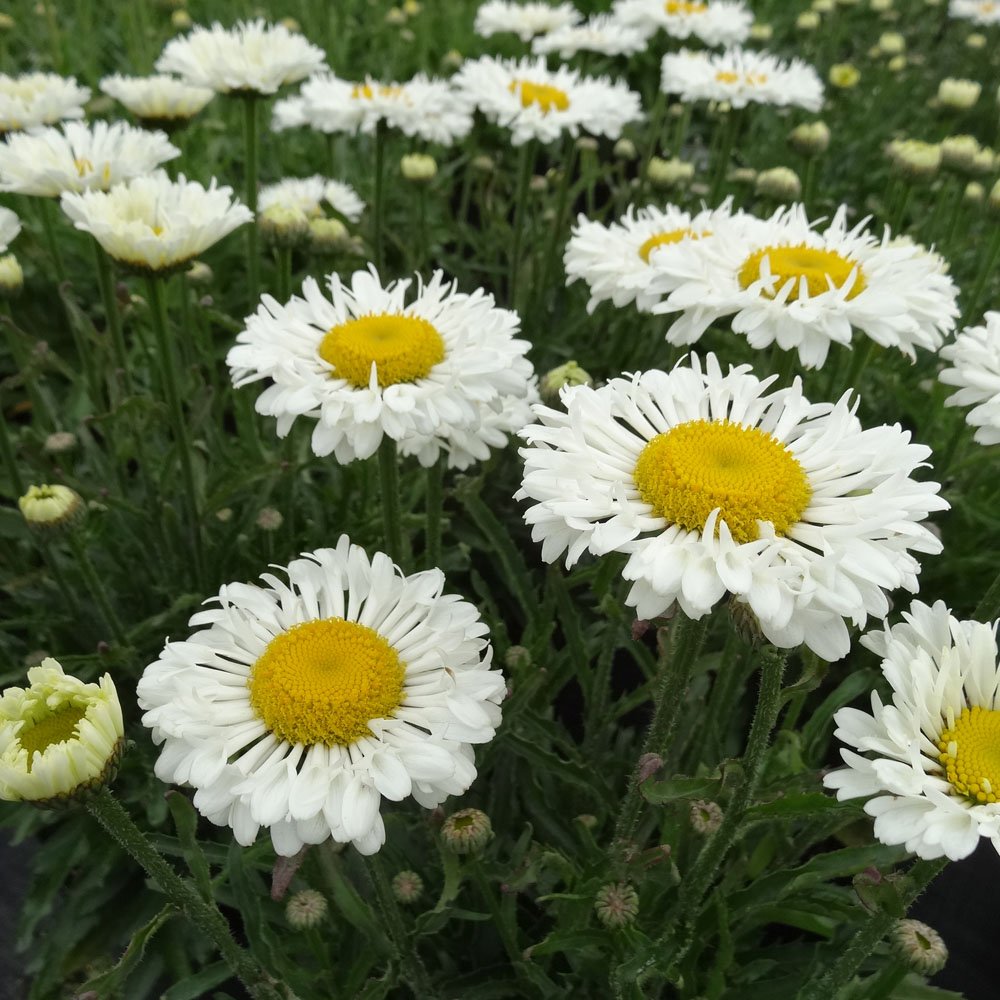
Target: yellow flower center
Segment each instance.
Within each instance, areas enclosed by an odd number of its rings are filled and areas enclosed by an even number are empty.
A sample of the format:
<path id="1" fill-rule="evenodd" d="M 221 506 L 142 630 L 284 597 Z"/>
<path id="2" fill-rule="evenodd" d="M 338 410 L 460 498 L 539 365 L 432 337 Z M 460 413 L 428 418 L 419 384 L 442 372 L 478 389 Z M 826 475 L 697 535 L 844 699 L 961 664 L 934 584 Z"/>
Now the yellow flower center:
<path id="1" fill-rule="evenodd" d="M 942 731 L 937 744 L 940 753 L 938 758 L 945 770 L 947 779 L 958 793 L 976 802 L 996 803 L 1000 792 L 1000 711 L 973 706 L 964 708 L 960 717 L 951 728 Z"/>
<path id="2" fill-rule="evenodd" d="M 656 247 L 676 243 L 687 237 L 697 239 L 711 235 L 710 230 L 697 233 L 689 228 L 681 228 L 670 231 L 655 233 L 644 242 L 639 249 L 639 255 L 645 263 L 648 263 L 650 254 Z"/>
<path id="3" fill-rule="evenodd" d="M 852 272 L 857 272 L 846 298 L 853 299 L 866 288 L 865 275 L 857 262 L 835 251 L 812 248 L 803 243 L 795 246 L 767 246 L 753 253 L 743 263 L 737 276 L 744 290 L 761 277 L 761 263 L 766 256 L 769 260 L 771 274 L 776 278 L 771 290 L 762 287 L 761 295 L 773 299 L 789 279 L 796 279 L 787 300 L 794 301 L 799 297 L 800 279 L 805 278 L 810 298 L 831 290 L 831 286 L 839 289 L 847 282 Z"/>
<path id="4" fill-rule="evenodd" d="M 665 0 L 664 9 L 668 15 L 675 15 L 680 14 L 687 15 L 702 14 L 707 12 L 707 5 L 701 3 L 691 2 L 685 2 L 685 0 Z"/>
<path id="5" fill-rule="evenodd" d="M 396 85 L 378 85 L 374 87 L 367 83 L 362 84 L 355 84 L 352 89 L 351 94 L 351 99 L 363 99 L 372 100 L 376 96 L 394 98 L 400 98 L 403 94 L 403 88 Z"/>
<path id="6" fill-rule="evenodd" d="M 372 363 L 376 366 L 378 384 L 383 387 L 404 382 L 411 382 L 428 375 L 432 368 L 445 358 L 444 340 L 432 324 L 418 317 L 384 313 L 366 315 L 331 328 L 320 343 L 319 356 L 335 367 L 334 376 L 345 379 L 357 388 L 364 388 L 369 385 Z"/>
<path id="7" fill-rule="evenodd" d="M 777 535 L 784 535 L 799 520 L 811 497 L 810 484 L 799 462 L 776 438 L 759 428 L 745 427 L 727 420 L 696 420 L 680 424 L 651 439 L 639 455 L 633 476 L 643 502 L 652 505 L 654 514 L 694 532 L 702 530 L 713 509 L 720 508 L 719 520 L 725 520 L 736 543 L 746 543 L 759 537 L 758 520 L 771 522 Z"/>
<path id="8" fill-rule="evenodd" d="M 536 103 L 541 109 L 543 113 L 547 113 L 554 108 L 564 112 L 571 104 L 568 95 L 563 91 L 550 85 L 534 83 L 528 80 L 516 79 L 509 84 L 509 89 L 513 94 L 520 90 L 520 97 L 523 108 L 527 108 Z"/>
<path id="9" fill-rule="evenodd" d="M 293 744 L 348 745 L 371 733 L 368 724 L 373 719 L 391 717 L 403 699 L 402 690 L 405 668 L 394 648 L 377 632 L 361 624 L 335 617 L 301 623 L 276 636 L 253 666 L 249 682 L 251 708 L 274 735 Z"/>
<path id="10" fill-rule="evenodd" d="M 84 176 L 88 173 L 93 172 L 94 168 L 92 162 L 88 159 L 84 157 L 76 157 L 74 163 L 80 177 Z"/>
<path id="11" fill-rule="evenodd" d="M 85 709 L 71 704 L 65 704 L 30 724 L 30 728 L 22 729 L 18 736 L 19 743 L 28 753 L 27 771 L 31 772 L 35 750 L 44 753 L 49 746 L 79 737 L 77 726 L 85 715 Z"/>
<path id="12" fill-rule="evenodd" d="M 717 82 L 725 83 L 730 85 L 734 85 L 740 82 L 750 86 L 757 86 L 765 84 L 768 78 L 766 74 L 762 73 L 740 73 L 733 71 L 721 70 L 716 73 L 715 78 Z"/>

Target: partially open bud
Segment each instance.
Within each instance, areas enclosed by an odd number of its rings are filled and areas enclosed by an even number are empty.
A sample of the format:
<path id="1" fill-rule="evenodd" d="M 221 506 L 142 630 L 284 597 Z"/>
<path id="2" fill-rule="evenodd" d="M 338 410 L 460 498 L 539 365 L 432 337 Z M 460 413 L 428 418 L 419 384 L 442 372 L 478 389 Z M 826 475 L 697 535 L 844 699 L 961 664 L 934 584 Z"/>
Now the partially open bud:
<path id="1" fill-rule="evenodd" d="M 880 37 L 878 43 L 879 52 L 883 55 L 890 56 L 895 56 L 904 52 L 906 48 L 906 42 L 904 36 L 897 32 L 885 32 Z"/>
<path id="2" fill-rule="evenodd" d="M 788 167 L 779 166 L 758 173 L 755 188 L 757 194 L 783 202 L 789 202 L 796 201 L 801 195 L 801 183 L 797 174 Z"/>
<path id="3" fill-rule="evenodd" d="M 477 809 L 463 809 L 445 819 L 440 832 L 445 845 L 456 854 L 480 854 L 494 835 L 488 815 Z"/>
<path id="4" fill-rule="evenodd" d="M 65 673 L 56 659 L 48 658 L 28 672 L 29 688 L 10 687 L 0 697 L 0 800 L 29 801 L 42 807 L 53 807 L 84 798 L 113 781 L 125 746 L 124 727 L 120 703 L 110 674 L 105 674 L 98 683 L 88 683 Z"/>
<path id="5" fill-rule="evenodd" d="M 963 194 L 963 200 L 970 203 L 977 204 L 982 202 L 986 196 L 986 192 L 984 186 L 978 182 L 972 181 L 967 184 Z"/>
<path id="6" fill-rule="evenodd" d="M 723 814 L 721 809 L 717 803 L 705 800 L 696 800 L 691 803 L 690 810 L 690 823 L 695 832 L 705 836 L 715 833 L 722 821 Z"/>
<path id="7" fill-rule="evenodd" d="M 186 10 L 182 9 L 174 10 L 171 16 L 171 24 L 174 29 L 178 31 L 184 31 L 188 29 L 192 26 L 192 18 Z"/>
<path id="8" fill-rule="evenodd" d="M 829 71 L 828 78 L 831 85 L 840 89 L 849 89 L 855 87 L 860 81 L 860 72 L 853 64 L 847 63 L 833 64 Z"/>
<path id="9" fill-rule="evenodd" d="M 613 154 L 616 159 L 628 162 L 636 160 L 638 155 L 635 145 L 632 141 L 626 138 L 621 138 L 615 144 L 613 150 Z"/>
<path id="10" fill-rule="evenodd" d="M 301 244 L 308 238 L 310 230 L 309 220 L 304 211 L 297 206 L 276 203 L 269 206 L 258 214 L 258 222 L 262 240 L 268 245 L 281 248 L 295 247 Z"/>
<path id="11" fill-rule="evenodd" d="M 392 880 L 391 886 L 394 897 L 401 903 L 408 904 L 416 902 L 422 894 L 424 885 L 423 881 L 419 874 L 411 870 L 404 870 L 397 873 Z"/>
<path id="12" fill-rule="evenodd" d="M 774 30 L 770 24 L 756 22 L 750 26 L 749 38 L 754 41 L 767 41 L 771 39 Z"/>
<path id="13" fill-rule="evenodd" d="M 912 139 L 894 140 L 888 144 L 886 151 L 895 169 L 910 181 L 926 181 L 933 177 L 940 168 L 942 160 L 942 151 L 939 145 Z"/>
<path id="14" fill-rule="evenodd" d="M 68 530 L 78 522 L 85 514 L 85 506 L 79 494 L 67 486 L 59 484 L 44 484 L 40 486 L 30 486 L 26 494 L 19 498 L 18 505 L 30 530 L 40 533 L 58 533 Z"/>
<path id="15" fill-rule="evenodd" d="M 1000 179 L 993 186 L 990 191 L 987 201 L 988 206 L 993 214 L 1000 215 Z"/>
<path id="16" fill-rule="evenodd" d="M 893 952 L 899 960 L 911 970 L 925 976 L 931 976 L 938 972 L 945 966 L 948 956 L 947 947 L 938 933 L 926 923 L 912 919 L 897 920 L 890 931 L 889 937 Z"/>
<path id="17" fill-rule="evenodd" d="M 438 169 L 436 160 L 430 155 L 415 153 L 405 155 L 401 158 L 400 167 L 402 175 L 406 180 L 417 183 L 427 183 L 435 177 Z"/>
<path id="18" fill-rule="evenodd" d="M 821 120 L 799 124 L 789 135 L 788 140 L 791 147 L 801 155 L 809 157 L 819 155 L 825 152 L 829 146 L 831 135 L 829 127 Z"/>
<path id="19" fill-rule="evenodd" d="M 981 84 L 975 81 L 965 79 L 945 78 L 940 82 L 937 94 L 937 99 L 940 106 L 961 110 L 969 109 L 978 101 L 982 88 Z"/>
<path id="20" fill-rule="evenodd" d="M 304 930 L 318 926 L 326 915 L 328 907 L 327 900 L 318 890 L 307 889 L 296 893 L 289 899 L 286 905 L 286 918 L 290 926 L 297 930 Z"/>
<path id="21" fill-rule="evenodd" d="M 965 42 L 966 46 L 971 49 L 977 50 L 985 48 L 987 41 L 986 37 L 983 34 L 976 32 L 970 34 L 966 37 Z"/>
<path id="22" fill-rule="evenodd" d="M 321 255 L 332 255 L 350 251 L 353 247 L 353 242 L 345 225 L 338 219 L 319 217 L 310 220 L 308 224 L 310 244 L 310 249 L 315 253 Z"/>
<path id="23" fill-rule="evenodd" d="M 588 385 L 592 384 L 591 376 L 573 360 L 551 370 L 541 377 L 539 388 L 540 399 L 548 406 L 554 406 L 558 404 L 560 396 L 560 390 L 565 386 Z"/>
<path id="24" fill-rule="evenodd" d="M 799 13 L 795 22 L 795 27 L 800 31 L 812 31 L 819 27 L 821 19 L 819 13 L 813 10 L 809 10 Z"/>
<path id="25" fill-rule="evenodd" d="M 214 276 L 211 267 L 203 262 L 197 260 L 192 262 L 185 272 L 185 278 L 194 285 L 206 285 L 212 282 Z"/>
<path id="26" fill-rule="evenodd" d="M 283 516 L 276 508 L 270 507 L 264 507 L 259 511 L 255 522 L 257 527 L 263 531 L 268 532 L 278 531 L 283 523 Z"/>
<path id="27" fill-rule="evenodd" d="M 626 882 L 606 884 L 598 890 L 595 900 L 595 910 L 599 919 L 604 926 L 615 929 L 623 927 L 633 922 L 639 910 L 639 900 L 637 892 L 631 884 Z"/>
<path id="28" fill-rule="evenodd" d="M 647 170 L 647 174 L 651 183 L 657 187 L 664 188 L 670 188 L 690 181 L 694 175 L 694 165 L 675 157 L 668 160 L 655 156 L 650 159 Z"/>
<path id="29" fill-rule="evenodd" d="M 17 297 L 23 289 L 24 280 L 22 269 L 15 255 L 12 253 L 0 256 L 0 297 L 9 299 Z"/>

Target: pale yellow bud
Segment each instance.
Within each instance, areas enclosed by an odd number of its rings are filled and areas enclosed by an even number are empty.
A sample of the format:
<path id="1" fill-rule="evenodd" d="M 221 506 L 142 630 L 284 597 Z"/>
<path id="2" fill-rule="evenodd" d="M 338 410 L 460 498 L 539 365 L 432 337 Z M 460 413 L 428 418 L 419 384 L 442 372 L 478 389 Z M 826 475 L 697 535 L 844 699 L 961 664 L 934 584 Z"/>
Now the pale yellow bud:
<path id="1" fill-rule="evenodd" d="M 905 51 L 906 45 L 905 39 L 902 34 L 895 32 L 885 32 L 880 37 L 878 41 L 878 47 L 880 52 L 884 55 L 892 56 L 897 55 Z"/>
<path id="2" fill-rule="evenodd" d="M 784 202 L 791 202 L 797 200 L 801 193 L 801 183 L 797 174 L 788 167 L 778 166 L 758 173 L 755 188 L 756 194 Z"/>
<path id="3" fill-rule="evenodd" d="M 847 63 L 840 63 L 831 66 L 828 77 L 830 83 L 834 86 L 841 89 L 849 89 L 855 87 L 860 80 L 861 73 L 853 64 Z"/>
<path id="4" fill-rule="evenodd" d="M 675 157 L 668 160 L 654 156 L 649 161 L 647 173 L 649 179 L 656 187 L 667 188 L 688 182 L 694 177 L 694 167 L 692 163 L 683 161 Z"/>
<path id="5" fill-rule="evenodd" d="M 939 104 L 943 106 L 961 110 L 969 109 L 978 101 L 982 88 L 981 84 L 975 81 L 965 79 L 945 78 L 940 82 L 937 94 Z"/>
<path id="6" fill-rule="evenodd" d="M 402 175 L 406 180 L 417 183 L 427 183 L 435 177 L 438 169 L 436 160 L 430 155 L 418 153 L 404 155 L 401 159 L 400 166 Z"/>

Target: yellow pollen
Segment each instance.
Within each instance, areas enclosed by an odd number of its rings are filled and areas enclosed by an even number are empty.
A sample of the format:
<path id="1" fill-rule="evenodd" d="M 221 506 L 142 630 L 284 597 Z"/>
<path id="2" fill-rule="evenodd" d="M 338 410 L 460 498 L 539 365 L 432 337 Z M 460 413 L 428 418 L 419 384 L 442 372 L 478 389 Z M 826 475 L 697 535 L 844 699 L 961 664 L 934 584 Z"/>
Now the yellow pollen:
<path id="1" fill-rule="evenodd" d="M 994 803 L 998 801 L 997 793 L 1000 789 L 1000 711 L 973 706 L 963 708 L 960 718 L 949 728 L 942 731 L 938 739 L 939 761 L 943 767 L 947 778 L 957 793 L 977 803 Z"/>
<path id="2" fill-rule="evenodd" d="M 704 14 L 707 10 L 707 5 L 701 3 L 691 2 L 685 2 L 685 0 L 665 0 L 664 9 L 668 15 L 685 14 L 683 15 Z"/>
<path id="3" fill-rule="evenodd" d="M 78 737 L 77 725 L 85 717 L 85 709 L 67 703 L 36 722 L 28 729 L 22 729 L 18 736 L 19 743 L 28 753 L 27 771 L 31 772 L 35 751 L 44 752 L 50 746 Z"/>
<path id="4" fill-rule="evenodd" d="M 749 86 L 760 86 L 767 82 L 768 76 L 763 73 L 739 73 L 734 71 L 722 70 L 718 70 L 715 76 L 716 81 L 732 85 L 741 82 Z"/>
<path id="5" fill-rule="evenodd" d="M 343 378 L 359 389 L 369 386 L 372 363 L 376 365 L 378 384 L 382 387 L 416 380 L 427 376 L 433 367 L 445 358 L 444 340 L 432 324 L 418 317 L 392 314 L 369 314 L 330 328 L 319 346 L 319 356 L 334 366 L 333 377 Z"/>
<path id="6" fill-rule="evenodd" d="M 681 228 L 675 230 L 656 233 L 646 240 L 639 249 L 639 255 L 644 262 L 648 263 L 650 254 L 656 247 L 676 243 L 687 237 L 694 239 L 704 238 L 711 235 L 710 231 L 695 232 L 689 228 Z"/>
<path id="7" fill-rule="evenodd" d="M 79 157 L 74 160 L 74 164 L 80 177 L 83 177 L 85 174 L 94 170 L 93 163 L 88 159 Z"/>
<path id="8" fill-rule="evenodd" d="M 509 89 L 513 94 L 520 90 L 520 97 L 523 108 L 527 108 L 536 103 L 541 109 L 543 113 L 547 113 L 554 108 L 564 112 L 571 104 L 568 95 L 563 91 L 550 85 L 534 83 L 528 80 L 514 79 L 509 85 Z"/>
<path id="9" fill-rule="evenodd" d="M 296 744 L 348 745 L 371 733 L 368 723 L 374 719 L 391 717 L 402 701 L 405 664 L 400 662 L 396 650 L 377 632 L 361 624 L 334 617 L 301 623 L 276 636 L 253 666 L 248 683 L 252 710 L 276 737 Z"/>
<path id="10" fill-rule="evenodd" d="M 800 279 L 805 278 L 809 296 L 813 297 L 829 291 L 833 287 L 839 289 L 847 282 L 852 272 L 856 272 L 846 299 L 853 299 L 866 288 L 866 280 L 859 263 L 835 251 L 812 248 L 803 243 L 792 246 L 767 246 L 753 253 L 743 263 L 738 273 L 739 284 L 745 289 L 761 278 L 761 263 L 766 256 L 769 260 L 771 274 L 775 277 L 772 291 L 762 287 L 761 294 L 768 298 L 774 298 L 789 279 L 796 279 L 787 300 L 794 301 L 799 297 Z"/>
<path id="11" fill-rule="evenodd" d="M 384 97 L 399 98 L 403 93 L 403 88 L 399 86 L 379 85 L 373 88 L 369 83 L 363 84 L 355 84 L 352 89 L 351 94 L 351 99 L 363 99 L 372 100 L 375 96 Z"/>
<path id="12" fill-rule="evenodd" d="M 758 521 L 771 522 L 777 535 L 785 535 L 801 517 L 812 495 L 808 480 L 799 462 L 776 438 L 759 428 L 745 427 L 727 420 L 696 420 L 680 424 L 651 439 L 639 455 L 633 476 L 642 500 L 653 507 L 654 514 L 694 532 L 702 530 L 713 509 L 720 508 L 719 521 L 725 521 L 735 541 L 740 544 L 759 538 Z"/>

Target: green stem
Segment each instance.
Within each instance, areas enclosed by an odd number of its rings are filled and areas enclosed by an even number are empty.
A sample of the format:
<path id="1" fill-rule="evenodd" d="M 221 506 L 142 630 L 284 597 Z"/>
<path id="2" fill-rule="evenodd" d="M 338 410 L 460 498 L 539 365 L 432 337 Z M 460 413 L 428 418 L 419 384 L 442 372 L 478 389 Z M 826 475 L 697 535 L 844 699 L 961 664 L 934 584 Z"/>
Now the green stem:
<path id="1" fill-rule="evenodd" d="M 378 462 L 381 497 L 381 504 L 384 532 L 385 550 L 396 565 L 401 565 L 403 549 L 397 449 L 395 440 L 384 434 L 378 450 Z"/>
<path id="2" fill-rule="evenodd" d="M 518 161 L 518 178 L 515 201 L 511 249 L 508 272 L 508 306 L 516 309 L 518 279 L 521 265 L 520 253 L 527 208 L 529 184 L 535 157 L 535 140 L 529 140 L 520 147 Z"/>
<path id="3" fill-rule="evenodd" d="M 441 557 L 443 478 L 445 457 L 441 456 L 426 471 L 425 513 L 426 517 L 425 540 L 425 568 L 439 567 Z"/>
<path id="4" fill-rule="evenodd" d="M 972 620 L 983 622 L 993 621 L 1000 613 L 1000 574 L 998 574 L 984 594 L 972 614 Z"/>
<path id="5" fill-rule="evenodd" d="M 378 905 L 402 965 L 403 973 L 418 999 L 438 997 L 414 943 L 407 933 L 399 907 L 392 891 L 390 881 L 385 871 L 384 862 L 378 853 L 364 858 L 367 871 L 375 890 Z"/>
<path id="6" fill-rule="evenodd" d="M 76 532 L 71 532 L 67 538 L 86 586 L 99 606 L 106 625 L 110 630 L 116 642 L 123 647 L 127 647 L 129 643 L 120 619 L 114 610 L 107 593 L 85 547 Z"/>
<path id="7" fill-rule="evenodd" d="M 835 1000 L 841 989 L 849 983 L 865 960 L 882 940 L 897 918 L 885 912 L 878 912 L 868 916 L 857 929 L 849 942 L 838 949 L 837 958 L 825 974 L 811 977 L 798 995 L 797 1000 Z M 905 907 L 909 906 L 914 900 L 946 866 L 948 858 L 941 858 L 930 861 L 918 860 L 907 873 L 908 887 L 901 893 Z"/>
<path id="8" fill-rule="evenodd" d="M 781 704 L 781 684 L 785 666 L 785 654 L 771 646 L 761 651 L 761 673 L 757 704 L 743 761 L 744 780 L 727 807 L 722 822 L 713 835 L 707 840 L 690 871 L 684 876 L 681 887 L 681 916 L 685 926 L 691 926 L 703 899 L 735 839 L 747 808 L 753 803 L 763 772 L 763 764 Z"/>
<path id="9" fill-rule="evenodd" d="M 116 369 L 114 382 L 121 378 L 127 394 L 131 396 L 134 391 L 124 338 L 120 311 L 118 306 L 112 269 L 110 259 L 95 239 L 93 245 L 99 286 L 106 316 L 107 327 L 111 335 L 111 343 Z"/>
<path id="10" fill-rule="evenodd" d="M 62 41 L 56 13 L 54 0 L 43 0 L 44 14 L 49 34 L 54 69 L 58 73 L 64 73 L 64 63 Z"/>
<path id="11" fill-rule="evenodd" d="M 16 498 L 22 496 L 25 492 L 24 482 L 17 465 L 16 454 L 10 434 L 6 417 L 0 411 L 0 453 Z"/>
<path id="12" fill-rule="evenodd" d="M 901 194 L 898 203 L 892 217 L 891 226 L 891 230 L 893 234 L 898 236 L 902 231 L 905 219 L 905 213 L 913 192 L 914 185 L 908 181 L 904 180 Z"/>
<path id="13" fill-rule="evenodd" d="M 276 264 L 277 264 L 276 285 L 277 299 L 283 303 L 287 303 L 291 297 L 292 271 L 292 248 L 283 246 L 275 248 Z"/>
<path id="14" fill-rule="evenodd" d="M 259 162 L 259 100 L 256 94 L 247 94 L 242 97 L 245 153 L 245 199 L 247 207 L 253 212 L 255 217 L 247 227 L 247 283 L 249 311 L 255 311 L 258 305 L 260 276 L 259 231 L 256 217 L 258 200 Z"/>
<path id="15" fill-rule="evenodd" d="M 722 132 L 717 153 L 716 170 L 712 183 L 709 199 L 709 205 L 713 207 L 718 205 L 728 169 L 731 152 L 734 146 L 739 122 L 739 112 L 734 108 L 725 114 L 725 120 L 720 125 Z"/>
<path id="16" fill-rule="evenodd" d="M 563 158 L 563 168 L 557 192 L 555 213 L 541 266 L 541 280 L 537 280 L 533 289 L 533 297 L 540 300 L 548 288 L 550 274 L 553 258 L 557 258 L 567 205 L 570 182 L 576 166 L 578 149 L 571 137 L 567 136 Z"/>
<path id="17" fill-rule="evenodd" d="M 883 969 L 873 980 L 870 986 L 866 983 L 866 1000 L 887 1000 L 892 994 L 895 989 L 903 980 L 909 971 L 906 966 L 896 961 Z"/>
<path id="18" fill-rule="evenodd" d="M 491 921 L 500 936 L 504 948 L 511 962 L 517 966 L 524 961 L 523 953 L 503 916 L 500 905 L 478 858 L 473 858 L 469 864 L 469 868 L 479 891 L 491 914 Z"/>
<path id="19" fill-rule="evenodd" d="M 415 213 L 416 241 L 417 252 L 414 267 L 414 271 L 421 272 L 428 262 L 429 255 L 426 216 L 426 184 L 418 182 L 413 203 Z"/>
<path id="20" fill-rule="evenodd" d="M 57 558 L 46 540 L 39 539 L 37 544 L 40 553 L 47 568 L 69 609 L 75 624 L 82 624 L 84 620 L 81 608 L 74 590 L 68 585 Z"/>
<path id="21" fill-rule="evenodd" d="M 850 367 L 846 383 L 847 387 L 854 390 L 855 394 L 860 394 L 859 383 L 863 372 L 870 362 L 877 346 L 876 342 L 864 335 L 863 346 L 854 346 L 852 350 Z"/>
<path id="22" fill-rule="evenodd" d="M 667 95 L 659 89 L 650 116 L 650 126 L 647 134 L 649 138 L 648 144 L 644 153 L 639 176 L 643 184 L 648 185 L 648 169 L 650 161 L 656 153 L 661 134 L 667 106 Z"/>
<path id="23" fill-rule="evenodd" d="M 40 212 L 44 234 L 56 273 L 57 281 L 60 285 L 67 280 L 65 267 L 55 229 L 55 200 L 46 197 L 41 199 Z M 50 6 L 46 3 L 46 9 Z"/>
<path id="24" fill-rule="evenodd" d="M 700 763 L 710 763 L 706 759 L 709 745 L 715 742 L 719 744 L 719 755 L 723 753 L 722 743 L 729 728 L 738 694 L 742 689 L 742 683 L 746 673 L 747 647 L 734 629 L 729 629 L 720 662 L 713 681 L 706 714 L 698 728 L 689 758 L 690 773 L 694 773 Z"/>
<path id="25" fill-rule="evenodd" d="M 1000 252 L 1000 223 L 995 223 L 987 252 L 981 259 L 982 263 L 971 293 L 958 325 L 959 330 L 963 329 L 977 314 L 982 294 L 989 278 L 993 273 L 997 257 Z"/>
<path id="26" fill-rule="evenodd" d="M 188 529 L 192 546 L 195 576 L 199 586 L 204 585 L 204 564 L 202 546 L 202 528 L 192 460 L 192 452 L 179 389 L 174 354 L 169 336 L 164 283 L 166 279 L 154 275 L 147 278 L 147 286 L 160 367 L 175 438 L 180 457 L 183 482 L 184 502 L 188 519 Z"/>
<path id="27" fill-rule="evenodd" d="M 373 211 L 373 238 L 374 260 L 377 271 L 382 274 L 385 264 L 384 228 L 385 170 L 385 154 L 387 126 L 383 118 L 377 122 L 374 140 L 374 186 Z"/>
<path id="28" fill-rule="evenodd" d="M 637 764 L 630 778 L 626 796 L 618 815 L 613 840 L 613 853 L 619 855 L 626 841 L 633 836 L 641 808 L 640 771 L 643 756 L 665 752 L 685 702 L 684 697 L 694 665 L 707 632 L 710 615 L 694 620 L 680 614 L 670 628 L 671 651 L 662 650 L 658 674 L 654 681 L 654 711 Z"/>
<path id="29" fill-rule="evenodd" d="M 673 156 L 680 157 L 689 130 L 693 106 L 691 102 L 685 102 L 683 107 L 672 142 L 671 151 Z"/>
<path id="30" fill-rule="evenodd" d="M 613 662 L 619 639 L 619 629 L 609 622 L 597 657 L 595 670 L 591 680 L 589 697 L 587 701 L 584 728 L 585 745 L 592 748 L 598 744 L 598 737 L 606 728 L 608 721 L 608 705 L 611 693 L 611 678 Z"/>
<path id="31" fill-rule="evenodd" d="M 249 952 L 239 946 L 233 938 L 227 922 L 217 907 L 203 900 L 193 888 L 182 880 L 150 843 L 122 806 L 107 788 L 102 788 L 86 802 L 86 809 L 116 841 L 145 871 L 172 903 L 213 943 L 229 966 L 256 1000 L 278 1000 L 280 994 L 268 982 L 268 977 Z"/>
<path id="32" fill-rule="evenodd" d="M 817 171 L 819 157 L 815 155 L 811 155 L 806 158 L 802 190 L 802 203 L 806 208 L 807 214 L 815 196 L 815 191 Z"/>

